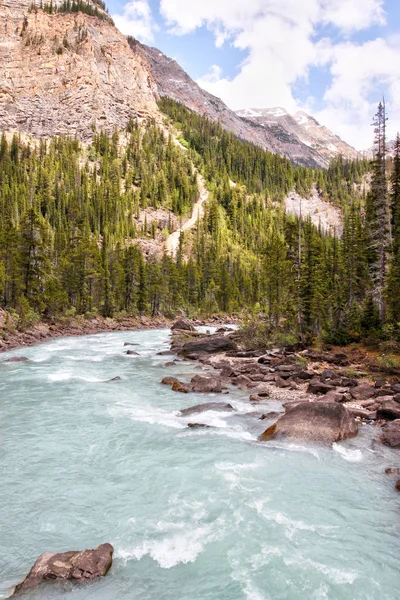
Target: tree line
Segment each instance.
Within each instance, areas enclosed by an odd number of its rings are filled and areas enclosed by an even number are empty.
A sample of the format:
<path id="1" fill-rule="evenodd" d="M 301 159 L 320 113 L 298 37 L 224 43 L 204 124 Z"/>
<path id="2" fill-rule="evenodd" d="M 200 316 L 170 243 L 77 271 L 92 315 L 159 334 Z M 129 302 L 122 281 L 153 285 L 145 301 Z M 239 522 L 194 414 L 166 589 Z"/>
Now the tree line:
<path id="1" fill-rule="evenodd" d="M 326 171 L 294 166 L 290 161 L 234 137 L 218 125 L 165 98 L 159 102 L 169 126 L 178 130 L 183 149 L 152 120 L 142 126 L 131 120 L 125 132 L 94 132 L 92 143 L 84 147 L 75 139 L 57 138 L 28 145 L 15 136 L 9 141 L 3 134 L 0 145 L 0 306 L 19 315 L 21 327 L 41 318 L 56 318 L 67 313 L 113 316 L 143 313 L 172 315 L 181 310 L 187 314 L 244 311 L 263 316 L 271 330 L 279 330 L 297 339 L 319 337 L 331 342 L 344 343 L 373 335 L 398 335 L 400 316 L 400 143 L 398 139 L 393 162 L 388 161 L 382 144 L 373 162 L 334 160 Z M 145 224 L 137 218 L 142 211 L 159 208 L 177 217 L 188 216 L 198 196 L 196 169 L 205 177 L 210 193 L 204 216 L 195 229 L 181 237 L 177 258 L 145 256 L 141 250 L 141 240 L 155 238 L 155 222 Z M 301 220 L 285 212 L 284 197 L 294 188 L 305 197 L 314 189 L 343 211 L 343 235 L 339 237 L 313 225 L 310 218 Z M 174 229 L 170 221 L 163 225 L 166 236 Z M 383 223 L 381 203 L 385 203 L 385 229 Z M 369 189 L 366 183 L 372 168 L 372 182 Z"/>

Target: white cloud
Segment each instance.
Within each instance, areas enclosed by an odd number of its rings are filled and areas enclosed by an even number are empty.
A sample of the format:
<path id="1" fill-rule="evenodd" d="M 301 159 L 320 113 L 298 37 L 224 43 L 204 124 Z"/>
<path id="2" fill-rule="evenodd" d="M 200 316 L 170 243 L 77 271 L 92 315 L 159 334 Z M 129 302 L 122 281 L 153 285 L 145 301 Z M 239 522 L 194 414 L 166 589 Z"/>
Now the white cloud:
<path id="1" fill-rule="evenodd" d="M 247 51 L 247 59 L 241 64 L 239 74 L 232 79 L 224 78 L 220 69 L 215 65 L 198 83 L 215 95 L 220 96 L 231 108 L 282 106 L 291 111 L 300 107 L 294 96 L 294 85 L 302 80 L 306 82 L 311 67 L 324 65 L 331 71 L 332 81 L 324 96 L 325 107 L 316 116 L 351 143 L 359 147 L 369 145 L 371 117 L 375 107 L 370 101 L 370 92 L 377 88 L 387 89 L 389 114 L 392 109 L 392 127 L 400 127 L 399 77 L 395 73 L 400 63 L 400 52 L 396 44 L 383 40 L 364 43 L 316 41 L 315 34 L 319 25 L 333 25 L 344 40 L 350 40 L 353 33 L 385 22 L 384 0 L 201 0 L 160 0 L 160 11 L 172 33 L 180 36 L 205 25 L 213 33 L 218 46 L 228 41 L 235 47 Z"/>
<path id="2" fill-rule="evenodd" d="M 132 36 L 144 42 L 152 42 L 154 38 L 153 33 L 155 26 L 152 15 L 150 6 L 147 0 L 132 0 L 132 1 L 124 5 L 123 14 L 113 14 L 112 17 L 117 27 L 123 34 Z"/>

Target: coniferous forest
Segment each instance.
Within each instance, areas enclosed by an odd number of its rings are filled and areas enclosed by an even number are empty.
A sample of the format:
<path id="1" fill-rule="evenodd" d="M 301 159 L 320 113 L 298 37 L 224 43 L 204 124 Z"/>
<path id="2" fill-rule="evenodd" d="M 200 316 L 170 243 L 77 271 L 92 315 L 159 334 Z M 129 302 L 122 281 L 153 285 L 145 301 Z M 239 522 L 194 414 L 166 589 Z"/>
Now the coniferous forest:
<path id="1" fill-rule="evenodd" d="M 28 143 L 17 138 L 2 137 L 0 150 L 0 307 L 18 315 L 21 328 L 41 320 L 70 314 L 111 316 L 145 314 L 172 316 L 180 310 L 190 315 L 240 312 L 262 316 L 271 331 L 278 331 L 294 339 L 321 340 L 342 344 L 363 339 L 400 339 L 400 137 L 396 141 L 394 159 L 386 159 L 385 106 L 380 104 L 375 123 L 375 159 L 347 162 L 337 157 L 325 171 L 293 166 L 290 161 L 234 137 L 218 125 L 166 98 L 159 102 L 169 129 L 175 128 L 180 145 L 154 122 L 139 125 L 131 120 L 126 131 L 109 135 L 95 131 L 91 144 L 83 145 L 75 139 L 59 138 Z M 136 218 L 142 210 L 162 208 L 178 218 L 189 216 L 199 194 L 197 172 L 202 173 L 210 193 L 204 215 L 195 228 L 181 237 L 177 256 L 145 256 L 139 241 L 156 238 L 156 222 L 138 226 Z M 343 212 L 343 234 L 328 233 L 310 222 L 285 213 L 283 200 L 291 189 L 306 197 L 314 190 Z M 172 218 L 163 228 L 165 238 L 175 229 Z"/>

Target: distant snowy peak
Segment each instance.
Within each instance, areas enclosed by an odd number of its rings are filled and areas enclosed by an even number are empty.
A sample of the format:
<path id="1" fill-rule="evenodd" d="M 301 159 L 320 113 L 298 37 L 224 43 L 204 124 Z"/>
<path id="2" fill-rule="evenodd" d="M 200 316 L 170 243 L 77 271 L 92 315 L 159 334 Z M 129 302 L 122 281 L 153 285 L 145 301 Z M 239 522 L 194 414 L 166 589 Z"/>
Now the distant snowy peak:
<path id="1" fill-rule="evenodd" d="M 243 118 L 256 118 L 273 117 L 278 118 L 290 115 L 286 110 L 280 107 L 273 107 L 275 108 L 259 109 L 252 108 L 235 111 L 239 116 Z"/>
<path id="2" fill-rule="evenodd" d="M 284 142 L 289 142 L 293 144 L 296 140 L 301 144 L 311 149 L 318 154 L 320 161 L 328 164 L 331 159 L 340 154 L 349 159 L 356 159 L 358 155 L 357 151 L 338 137 L 326 127 L 320 124 L 315 118 L 303 111 L 299 111 L 291 115 L 284 109 L 280 107 L 260 109 L 244 109 L 236 112 L 239 116 L 253 121 L 267 129 L 277 138 Z"/>

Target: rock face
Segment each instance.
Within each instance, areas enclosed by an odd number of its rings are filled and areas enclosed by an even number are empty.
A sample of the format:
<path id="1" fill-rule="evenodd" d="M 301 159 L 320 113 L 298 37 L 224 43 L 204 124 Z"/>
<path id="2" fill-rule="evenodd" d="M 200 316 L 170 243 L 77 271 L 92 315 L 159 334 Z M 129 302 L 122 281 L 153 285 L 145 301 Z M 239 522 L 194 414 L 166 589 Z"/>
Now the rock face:
<path id="1" fill-rule="evenodd" d="M 294 407 L 263 433 L 260 437 L 260 441 L 267 441 L 271 439 L 289 439 L 306 440 L 314 442 L 329 444 L 357 436 L 358 431 L 358 427 L 356 422 L 352 415 L 341 405 L 336 403 L 311 402 L 303 402 Z"/>
<path id="2" fill-rule="evenodd" d="M 92 126 L 111 131 L 116 127 L 123 128 L 131 117 L 153 117 L 159 114 L 155 98 L 155 89 L 148 60 L 132 51 L 125 37 L 114 26 L 110 18 L 102 19 L 79 13 L 48 14 L 40 9 L 30 10 L 32 0 L 3 0 L 0 5 L 0 129 L 4 131 L 18 131 L 38 137 L 67 134 L 87 140 L 92 134 Z M 53 1 L 53 6 L 60 4 L 59 0 Z"/>
<path id="3" fill-rule="evenodd" d="M 14 596 L 33 588 L 43 582 L 48 580 L 55 581 L 59 580 L 64 581 L 68 580 L 81 581 L 86 581 L 95 579 L 106 575 L 112 565 L 113 547 L 111 544 L 105 543 L 92 550 L 73 551 L 62 553 L 44 553 L 39 556 L 25 579 L 15 587 L 13 595 Z"/>
<path id="4" fill-rule="evenodd" d="M 219 336 L 208 336 L 208 337 L 199 339 L 185 343 L 180 350 L 179 353 L 185 356 L 192 354 L 214 354 L 219 352 L 232 351 L 237 350 L 237 346 L 229 337 Z"/>

